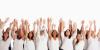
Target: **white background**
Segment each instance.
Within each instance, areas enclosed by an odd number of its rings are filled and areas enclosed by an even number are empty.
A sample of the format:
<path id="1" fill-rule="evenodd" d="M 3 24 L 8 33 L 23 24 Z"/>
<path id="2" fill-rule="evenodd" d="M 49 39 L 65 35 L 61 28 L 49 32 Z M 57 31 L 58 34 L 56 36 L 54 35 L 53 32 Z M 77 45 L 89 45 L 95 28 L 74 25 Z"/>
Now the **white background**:
<path id="1" fill-rule="evenodd" d="M 81 19 L 82 20 L 84 19 L 86 22 L 90 20 L 96 20 L 97 25 L 97 29 L 99 29 L 100 27 L 100 21 L 99 23 L 100 19 L 100 1 L 98 0 L 0 0 L 0 18 L 3 20 L 5 20 L 6 17 L 10 17 L 10 19 L 8 23 L 7 25 L 6 23 L 5 29 L 8 25 L 12 20 L 12 19 L 16 18 L 20 21 L 21 18 L 28 19 L 30 22 L 31 23 L 35 20 L 40 17 L 46 18 L 49 17 L 53 17 L 51 18 L 55 21 L 52 21 L 58 25 L 58 22 L 56 22 L 60 19 L 58 18 L 63 18 L 64 22 L 65 20 L 66 22 L 67 23 L 69 19 L 70 19 L 77 22 L 78 26 L 79 28 L 80 26 Z"/>

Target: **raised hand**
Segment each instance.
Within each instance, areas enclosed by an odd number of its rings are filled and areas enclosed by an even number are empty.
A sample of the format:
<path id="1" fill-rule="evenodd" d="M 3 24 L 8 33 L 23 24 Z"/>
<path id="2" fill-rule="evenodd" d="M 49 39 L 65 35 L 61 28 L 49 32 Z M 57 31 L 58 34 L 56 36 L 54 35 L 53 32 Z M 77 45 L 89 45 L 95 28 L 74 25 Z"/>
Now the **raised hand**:
<path id="1" fill-rule="evenodd" d="M 96 21 L 94 19 L 93 23 L 96 24 Z"/>
<path id="2" fill-rule="evenodd" d="M 69 29 L 72 33 L 72 20 L 69 20 Z"/>
<path id="3" fill-rule="evenodd" d="M 85 22 L 83 19 L 81 23 L 84 24 Z"/>
<path id="4" fill-rule="evenodd" d="M 28 26 L 29 26 L 29 23 L 26 19 L 25 21 L 25 25 Z"/>
<path id="5" fill-rule="evenodd" d="M 85 30 L 84 29 L 84 25 L 85 21 L 83 19 L 81 23 L 82 24 L 81 29 L 82 34 Z"/>
<path id="6" fill-rule="evenodd" d="M 40 25 L 40 21 L 38 19 L 36 22 L 37 26 L 39 26 Z"/>
<path id="7" fill-rule="evenodd" d="M 72 20 L 69 20 L 69 24 L 72 24 Z"/>
<path id="8" fill-rule="evenodd" d="M 73 23 L 72 30 L 74 33 L 77 29 L 77 24 L 75 23 Z"/>
<path id="9" fill-rule="evenodd" d="M 96 21 L 95 20 L 93 21 L 94 25 L 94 31 L 96 34 Z"/>
<path id="10" fill-rule="evenodd" d="M 89 21 L 89 25 L 92 26 L 92 21 Z"/>
<path id="11" fill-rule="evenodd" d="M 59 24 L 59 28 L 60 30 L 58 31 L 62 32 L 64 29 L 64 22 L 61 17 Z"/>
<path id="12" fill-rule="evenodd" d="M 48 24 L 47 22 L 48 29 L 48 33 L 51 34 L 51 30 L 53 29 L 52 26 L 51 21 L 52 23 L 52 19 L 50 18 L 49 18 L 47 20 Z"/>
<path id="13" fill-rule="evenodd" d="M 9 18 L 8 16 L 4 22 L 5 24 L 9 19 Z"/>

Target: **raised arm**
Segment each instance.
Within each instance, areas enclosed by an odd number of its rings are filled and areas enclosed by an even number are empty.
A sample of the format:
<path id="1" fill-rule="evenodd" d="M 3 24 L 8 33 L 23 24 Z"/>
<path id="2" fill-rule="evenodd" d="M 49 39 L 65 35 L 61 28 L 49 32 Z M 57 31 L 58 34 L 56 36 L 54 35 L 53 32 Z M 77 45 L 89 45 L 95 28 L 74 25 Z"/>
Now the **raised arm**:
<path id="1" fill-rule="evenodd" d="M 27 36 L 30 30 L 29 28 L 29 24 L 27 20 L 25 20 L 25 30 L 26 36 Z"/>
<path id="2" fill-rule="evenodd" d="M 4 22 L 5 23 L 7 23 L 9 19 L 9 18 L 8 16 Z"/>
<path id="3" fill-rule="evenodd" d="M 13 19 L 15 20 L 11 23 L 10 24 L 9 29 L 10 27 L 10 31 L 9 31 L 11 34 L 11 38 L 16 39 L 16 35 L 17 37 L 16 32 L 18 29 L 18 25 L 17 20 Z"/>
<path id="4" fill-rule="evenodd" d="M 92 23 L 93 22 L 89 21 L 89 26 L 90 24 L 88 34 L 88 38 L 91 37 L 91 33 L 92 29 L 91 31 Z"/>
<path id="5" fill-rule="evenodd" d="M 63 30 L 64 32 L 64 21 L 61 19 L 60 18 L 59 25 L 59 32 L 60 34 Z"/>
<path id="6" fill-rule="evenodd" d="M 47 20 L 48 24 L 47 22 L 48 28 L 48 35 L 50 40 L 52 38 L 51 33 L 51 28 L 52 30 L 51 26 L 52 27 L 51 23 L 51 19 L 49 17 Z"/>
<path id="7" fill-rule="evenodd" d="M 94 33 L 96 33 L 96 21 L 95 20 L 93 21 L 94 25 Z"/>
<path id="8" fill-rule="evenodd" d="M 36 37 L 40 37 L 40 21 L 38 19 L 36 22 L 37 27 L 36 30 L 37 28 Z"/>
<path id="9" fill-rule="evenodd" d="M 0 18 L 0 30 L 2 30 L 5 24 L 5 22 L 6 24 L 9 19 L 9 16 L 8 19 L 7 17 L 5 21 L 2 21 Z"/>
<path id="10" fill-rule="evenodd" d="M 77 24 L 75 23 L 73 23 L 72 30 L 72 37 L 70 38 L 75 39 L 76 38 L 77 32 Z"/>
<path id="11" fill-rule="evenodd" d="M 62 40 L 64 37 L 64 21 L 61 19 L 60 18 L 59 25 L 59 32 L 61 36 Z"/>
<path id="12" fill-rule="evenodd" d="M 87 27 L 84 28 L 84 25 L 85 21 L 83 19 L 81 23 L 82 24 L 81 29 L 82 39 L 86 40 L 85 39 L 86 33 L 86 29 Z"/>
<path id="13" fill-rule="evenodd" d="M 72 34 L 72 20 L 69 20 L 69 29 L 71 32 Z"/>
<path id="14" fill-rule="evenodd" d="M 82 24 L 81 28 L 81 32 L 84 32 L 84 20 L 82 20 L 81 24 Z"/>

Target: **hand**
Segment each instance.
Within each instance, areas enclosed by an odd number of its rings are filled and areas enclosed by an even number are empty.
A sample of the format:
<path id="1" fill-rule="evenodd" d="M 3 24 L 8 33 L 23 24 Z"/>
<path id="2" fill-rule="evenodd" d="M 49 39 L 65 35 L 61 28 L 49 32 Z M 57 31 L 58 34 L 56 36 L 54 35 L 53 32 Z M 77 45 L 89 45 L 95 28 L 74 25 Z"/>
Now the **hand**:
<path id="1" fill-rule="evenodd" d="M 8 22 L 9 18 L 9 17 L 7 17 L 6 19 Z"/>
<path id="2" fill-rule="evenodd" d="M 23 25 L 24 24 L 24 20 L 22 18 L 21 20 L 21 24 Z"/>
<path id="3" fill-rule="evenodd" d="M 69 24 L 72 24 L 72 20 L 69 20 Z"/>
<path id="4" fill-rule="evenodd" d="M 14 19 L 14 22 L 15 26 L 18 26 L 18 23 L 16 19 Z"/>
<path id="5" fill-rule="evenodd" d="M 33 24 L 34 26 L 36 24 L 36 20 Z"/>
<path id="6" fill-rule="evenodd" d="M 72 29 L 74 31 L 78 30 L 77 29 L 77 25 L 78 24 L 74 23 Z"/>
<path id="7" fill-rule="evenodd" d="M 9 19 L 9 18 L 8 16 L 4 22 L 5 24 Z"/>
<path id="8" fill-rule="evenodd" d="M 60 28 L 62 32 L 64 28 L 64 22 L 61 18 L 60 21 Z"/>
<path id="9" fill-rule="evenodd" d="M 96 23 L 95 19 L 94 21 L 93 21 L 95 25 Z"/>
<path id="10" fill-rule="evenodd" d="M 45 24 L 46 23 L 44 18 L 43 20 L 43 24 Z"/>
<path id="11" fill-rule="evenodd" d="M 83 19 L 81 23 L 84 24 L 85 21 Z"/>
<path id="12" fill-rule="evenodd" d="M 27 20 L 25 20 L 25 25 L 27 25 L 28 27 L 29 24 Z"/>
<path id="13" fill-rule="evenodd" d="M 48 18 L 47 21 L 50 22 L 53 20 L 50 18 Z"/>
<path id="14" fill-rule="evenodd" d="M 89 21 L 90 26 L 92 26 L 92 21 Z"/>
<path id="15" fill-rule="evenodd" d="M 37 19 L 36 23 L 39 27 L 40 24 L 39 19 L 38 21 Z"/>

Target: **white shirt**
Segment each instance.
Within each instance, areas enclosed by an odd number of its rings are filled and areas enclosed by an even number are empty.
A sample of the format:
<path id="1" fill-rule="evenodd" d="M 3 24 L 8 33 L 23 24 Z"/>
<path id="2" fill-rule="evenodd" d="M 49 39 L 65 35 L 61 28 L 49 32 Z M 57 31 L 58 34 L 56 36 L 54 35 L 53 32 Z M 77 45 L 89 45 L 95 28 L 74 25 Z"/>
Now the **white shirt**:
<path id="1" fill-rule="evenodd" d="M 88 40 L 88 46 L 87 50 L 99 50 L 99 45 L 97 36 L 96 38 L 94 38 L 90 37 Z"/>
<path id="2" fill-rule="evenodd" d="M 9 50 L 11 40 L 8 38 L 6 41 L 0 40 L 0 50 Z"/>
<path id="3" fill-rule="evenodd" d="M 80 42 L 79 40 L 79 43 L 75 45 L 75 50 L 83 50 L 84 48 L 85 43 L 84 42 L 82 39 Z"/>
<path id="4" fill-rule="evenodd" d="M 70 38 L 65 37 L 62 42 L 62 44 L 61 49 L 66 50 L 73 50 L 73 39 L 68 39 Z"/>
<path id="5" fill-rule="evenodd" d="M 49 50 L 59 50 L 59 45 L 60 47 L 59 43 L 60 45 L 59 40 L 57 37 L 55 41 L 52 37 L 49 41 Z"/>
<path id="6" fill-rule="evenodd" d="M 24 50 L 35 50 L 35 46 L 33 40 L 31 40 L 27 39 L 26 41 L 25 39 L 24 46 Z"/>
<path id="7" fill-rule="evenodd" d="M 84 43 L 85 41 L 84 50 L 87 50 L 88 46 L 88 40 L 86 39 L 85 38 Z"/>
<path id="8" fill-rule="evenodd" d="M 36 38 L 36 50 L 48 50 L 47 46 L 48 36 L 43 35 Z"/>
<path id="9" fill-rule="evenodd" d="M 23 46 L 24 42 L 22 39 L 18 40 L 20 39 L 15 39 L 14 42 L 13 50 L 23 50 Z"/>
<path id="10" fill-rule="evenodd" d="M 62 44 L 61 49 L 66 50 L 73 50 L 73 41 L 75 37 L 76 39 L 77 31 L 75 31 L 72 36 L 71 38 L 65 37 L 64 36 L 64 32 L 61 32 L 62 42 Z"/>

